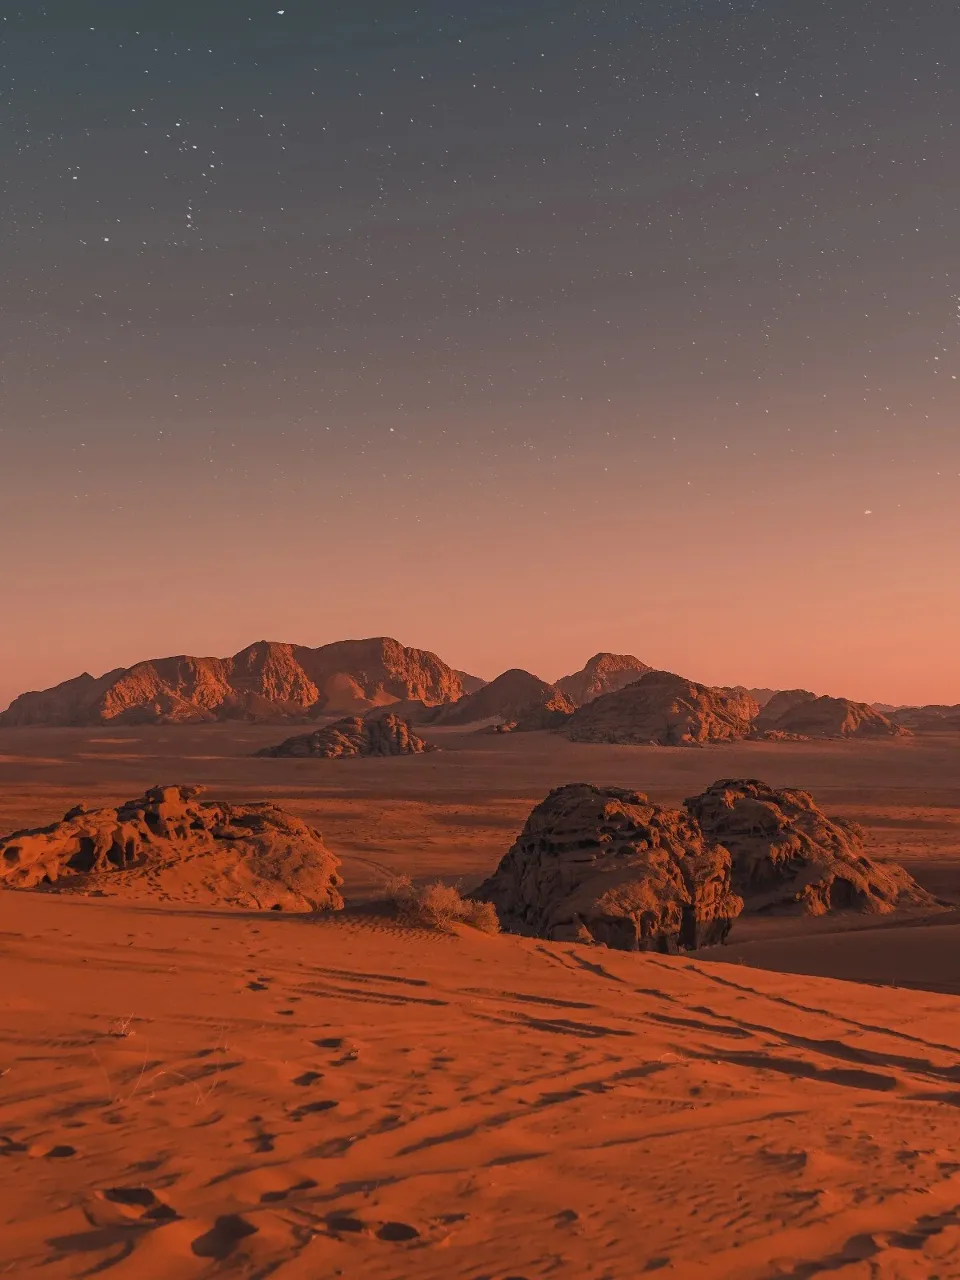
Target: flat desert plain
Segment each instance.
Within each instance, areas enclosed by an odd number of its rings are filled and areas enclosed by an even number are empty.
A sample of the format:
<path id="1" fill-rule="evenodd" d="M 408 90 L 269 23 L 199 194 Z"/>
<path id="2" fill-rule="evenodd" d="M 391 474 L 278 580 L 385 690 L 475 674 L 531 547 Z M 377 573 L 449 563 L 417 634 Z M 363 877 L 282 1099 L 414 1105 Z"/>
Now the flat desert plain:
<path id="1" fill-rule="evenodd" d="M 427 756 L 376 760 L 254 760 L 249 753 L 286 735 L 274 726 L 0 731 L 0 832 L 53 821 L 73 804 L 124 801 L 156 783 L 206 783 L 211 799 L 276 801 L 317 826 L 342 862 L 348 910 L 327 918 L 217 910 L 193 903 L 0 892 L 0 1275 L 166 1280 L 212 1277 L 516 1280 L 551 1277 L 627 1280 L 646 1275 L 738 1280 L 835 1275 L 847 1279 L 960 1277 L 960 738 L 934 737 L 874 743 L 742 744 L 700 750 L 579 746 L 548 734 L 493 736 L 427 730 L 443 750 Z M 826 811 L 862 823 L 873 855 L 895 858 L 955 910 L 901 922 L 872 918 L 738 922 L 728 946 L 677 959 L 458 930 L 448 936 L 397 925 L 375 900 L 391 874 L 474 884 L 496 865 L 532 808 L 552 786 L 578 780 L 635 787 L 671 804 L 725 776 L 807 787 Z"/>

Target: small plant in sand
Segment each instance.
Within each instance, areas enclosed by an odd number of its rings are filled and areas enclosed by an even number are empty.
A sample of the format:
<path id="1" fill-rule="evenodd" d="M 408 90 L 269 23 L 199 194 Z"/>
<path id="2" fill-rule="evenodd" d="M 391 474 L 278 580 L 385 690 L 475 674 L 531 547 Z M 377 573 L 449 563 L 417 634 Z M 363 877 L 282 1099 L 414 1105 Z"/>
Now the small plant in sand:
<path id="1" fill-rule="evenodd" d="M 465 924 L 489 934 L 499 933 L 500 926 L 493 903 L 474 901 L 463 896 L 457 887 L 438 881 L 418 888 L 404 875 L 393 879 L 387 886 L 386 897 L 395 907 L 398 920 L 405 924 L 450 933 L 456 923 Z"/>

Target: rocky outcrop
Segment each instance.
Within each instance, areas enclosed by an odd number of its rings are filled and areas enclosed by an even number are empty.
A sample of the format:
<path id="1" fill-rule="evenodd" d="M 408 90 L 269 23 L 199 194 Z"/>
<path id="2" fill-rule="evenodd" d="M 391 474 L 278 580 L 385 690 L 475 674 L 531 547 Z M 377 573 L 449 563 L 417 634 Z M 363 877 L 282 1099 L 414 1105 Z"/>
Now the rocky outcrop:
<path id="1" fill-rule="evenodd" d="M 896 708 L 888 717 L 895 723 L 914 733 L 947 733 L 960 732 L 960 705 L 929 704 L 921 706 L 909 706 Z"/>
<path id="2" fill-rule="evenodd" d="M 342 908 L 338 859 L 325 847 L 320 833 L 273 804 L 236 805 L 199 801 L 200 787 L 165 786 L 153 788 L 144 795 L 114 808 L 88 810 L 79 805 L 49 827 L 17 832 L 0 840 L 0 886 L 20 890 L 52 885 L 71 891 L 265 909 L 312 911 Z"/>
<path id="3" fill-rule="evenodd" d="M 503 673 L 478 691 L 464 697 L 454 705 L 442 707 L 433 718 L 434 723 L 449 725 L 462 725 L 495 718 L 516 725 L 524 722 L 531 728 L 538 717 L 546 721 L 552 713 L 558 713 L 553 722 L 564 719 L 574 711 L 573 704 L 556 687 L 521 669 L 512 669 Z M 551 727 L 544 723 L 535 727 Z"/>
<path id="4" fill-rule="evenodd" d="M 392 714 L 380 714 L 367 717 L 348 717 L 308 734 L 293 736 L 276 745 L 263 748 L 255 753 L 258 757 L 304 757 L 337 758 L 367 756 L 381 757 L 420 754 L 436 749 L 412 731 L 409 721 Z"/>
<path id="5" fill-rule="evenodd" d="M 778 690 L 761 706 L 755 721 L 755 728 L 759 732 L 776 727 L 781 718 L 798 707 L 810 702 L 816 701 L 817 695 L 807 690 L 796 689 L 794 690 Z"/>
<path id="6" fill-rule="evenodd" d="M 749 695 L 740 691 L 712 688 L 667 672 L 651 671 L 620 691 L 603 695 L 577 710 L 563 730 L 572 741 L 634 745 L 647 744 L 686 746 L 743 739 L 750 733 L 757 706 Z"/>
<path id="7" fill-rule="evenodd" d="M 862 834 L 856 826 L 828 818 L 805 790 L 775 789 L 757 780 L 724 780 L 715 783 L 700 795 L 685 801 L 685 808 L 698 825 L 706 841 L 724 846 L 732 856 L 732 884 L 750 912 L 790 909 L 815 915 L 846 909 L 885 915 L 900 906 L 934 906 L 934 901 L 900 865 L 872 861 L 865 853 Z"/>
<path id="8" fill-rule="evenodd" d="M 591 657 L 582 669 L 558 680 L 555 685 L 577 707 L 592 701 L 603 694 L 616 691 L 635 681 L 653 668 L 631 655 L 623 655 L 601 652 Z"/>
<path id="9" fill-rule="evenodd" d="M 908 736 L 910 731 L 873 709 L 869 704 L 852 701 L 848 699 L 825 696 L 805 699 L 794 704 L 771 723 L 757 720 L 758 732 L 768 729 L 776 733 L 795 735 L 808 738 L 838 738 Z"/>
<path id="10" fill-rule="evenodd" d="M 731 861 L 728 851 L 704 839 L 697 825 L 685 811 L 661 807 L 639 792 L 574 783 L 554 790 L 532 811 L 518 839 L 474 896 L 494 904 L 503 927 L 558 941 L 590 941 L 625 950 L 673 951 L 723 942 L 743 903 L 731 889 Z"/>
<path id="11" fill-rule="evenodd" d="M 432 653 L 406 647 L 389 638 L 342 641 L 317 648 L 261 641 L 226 659 L 181 656 L 147 661 L 94 678 L 86 674 L 42 692 L 22 694 L 0 717 L 0 726 L 189 723 L 220 720 L 282 721 L 307 719 L 323 714 L 356 712 L 401 701 L 418 700 L 430 706 L 454 702 L 465 695 L 463 678 Z"/>

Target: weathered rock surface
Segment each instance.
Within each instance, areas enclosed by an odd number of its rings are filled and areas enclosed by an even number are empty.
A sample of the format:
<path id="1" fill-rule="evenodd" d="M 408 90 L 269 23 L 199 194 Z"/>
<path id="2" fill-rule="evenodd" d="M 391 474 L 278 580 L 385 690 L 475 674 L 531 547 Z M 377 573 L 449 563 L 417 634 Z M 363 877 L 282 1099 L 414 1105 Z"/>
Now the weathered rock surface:
<path id="1" fill-rule="evenodd" d="M 563 677 L 556 682 L 556 687 L 577 706 L 583 705 L 606 693 L 614 692 L 637 680 L 640 676 L 653 668 L 631 655 L 623 655 L 601 652 L 591 657 L 581 670 Z"/>
<path id="2" fill-rule="evenodd" d="M 86 674 L 45 691 L 22 694 L 0 717 L 0 725 L 93 725 L 115 723 L 193 723 L 218 720 L 282 721 L 307 719 L 320 714 L 356 712 L 400 701 L 419 700 L 430 706 L 456 701 L 465 695 L 463 677 L 430 652 L 405 647 L 389 637 L 339 642 L 315 648 L 262 641 L 226 659 L 182 656 L 147 661 L 94 678 Z"/>
<path id="3" fill-rule="evenodd" d="M 778 726 L 778 720 L 796 708 L 817 700 L 816 693 L 801 689 L 775 691 L 769 699 L 760 706 L 759 713 L 755 719 L 755 728 L 761 732 Z"/>
<path id="4" fill-rule="evenodd" d="M 311 757 L 334 758 L 369 756 L 380 757 L 420 754 L 436 749 L 414 733 L 409 722 L 399 716 L 387 713 L 362 717 L 347 717 L 311 733 L 293 736 L 276 745 L 263 748 L 255 753 L 258 757 Z"/>
<path id="5" fill-rule="evenodd" d="M 865 703 L 855 702 L 848 699 L 824 696 L 800 701 L 789 708 L 772 723 L 762 724 L 758 717 L 757 729 L 762 732 L 763 728 L 810 738 L 831 738 L 909 736 L 909 731 Z"/>
<path id="6" fill-rule="evenodd" d="M 575 783 L 554 790 L 532 811 L 521 833 L 492 876 L 477 889 L 474 896 L 494 903 L 503 926 L 553 940 L 592 941 L 620 949 L 672 951 L 723 942 L 743 904 L 731 888 L 731 859 L 726 849 L 705 840 L 689 813 L 656 805 L 640 792 Z"/>
<path id="7" fill-rule="evenodd" d="M 531 727 L 538 716 L 548 718 L 550 713 L 558 713 L 561 720 L 575 711 L 573 705 L 558 688 L 521 669 L 511 669 L 501 674 L 478 691 L 462 698 L 455 704 L 440 708 L 433 719 L 438 724 L 461 725 L 494 718 L 515 724 L 525 721 Z M 535 727 L 550 727 L 546 723 Z"/>
<path id="8" fill-rule="evenodd" d="M 569 721 L 564 732 L 572 741 L 628 744 L 690 745 L 743 739 L 750 733 L 757 706 L 751 696 L 741 691 L 709 687 L 668 672 L 651 671 L 619 691 L 603 695 L 578 709 Z"/>
<path id="9" fill-rule="evenodd" d="M 862 834 L 855 826 L 827 817 L 806 791 L 774 788 L 757 780 L 719 780 L 701 794 L 685 801 L 685 808 L 698 824 L 705 841 L 722 845 L 732 854 L 732 888 L 743 897 L 747 912 L 789 909 L 819 916 L 840 909 L 885 914 L 900 906 L 935 906 L 934 901 L 899 864 L 874 862 L 865 854 Z"/>
<path id="10" fill-rule="evenodd" d="M 57 884 L 69 891 L 172 900 L 260 909 L 307 911 L 342 908 L 338 859 L 325 847 L 320 833 L 273 804 L 236 805 L 199 801 L 200 787 L 162 786 L 119 806 L 88 811 L 79 805 L 49 827 L 17 832 L 0 840 L 0 886 L 23 890 Z"/>

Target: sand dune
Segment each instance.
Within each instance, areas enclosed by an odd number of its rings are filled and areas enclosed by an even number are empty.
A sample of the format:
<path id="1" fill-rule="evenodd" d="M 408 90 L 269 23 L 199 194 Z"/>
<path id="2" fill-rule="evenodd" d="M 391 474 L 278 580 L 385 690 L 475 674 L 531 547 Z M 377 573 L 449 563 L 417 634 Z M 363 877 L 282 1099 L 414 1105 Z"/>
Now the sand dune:
<path id="1" fill-rule="evenodd" d="M 427 729 L 445 750 L 415 759 L 271 761 L 269 786 L 251 752 L 275 738 L 275 729 L 241 725 L 178 730 L 1 732 L 0 831 L 51 821 L 77 800 L 110 804 L 165 778 L 206 784 L 230 801 L 273 800 L 316 826 L 343 864 L 348 910 L 323 918 L 0 891 L 0 1275 L 155 1280 L 366 1277 L 382 1280 L 501 1280 L 548 1277 L 629 1280 L 649 1274 L 704 1280 L 755 1280 L 835 1274 L 846 1279 L 960 1277 L 960 1004 L 960 914 L 947 911 L 930 920 L 861 917 L 739 921 L 727 946 L 676 959 L 462 930 L 450 936 L 399 927 L 372 901 L 385 877 L 398 871 L 474 884 L 491 870 L 549 787 L 578 778 L 644 789 L 671 805 L 721 776 L 756 776 L 812 790 L 827 813 L 863 824 L 870 857 L 899 859 L 927 888 L 960 904 L 960 738 L 776 746 L 748 742 L 698 751 L 575 745 L 548 733 L 495 737 Z"/>
<path id="2" fill-rule="evenodd" d="M 290 1280 L 318 1277 L 632 1277 L 646 1274 L 738 1280 L 815 1275 L 932 1277 L 960 1275 L 960 1023 L 953 998 L 764 973 L 741 967 L 464 933 L 450 938 L 407 931 L 372 918 L 308 922 L 282 917 L 239 918 L 2 893 L 0 911 L 4 960 L 0 1190 L 3 1260 L 15 1275 L 140 1277 L 275 1276 Z"/>

